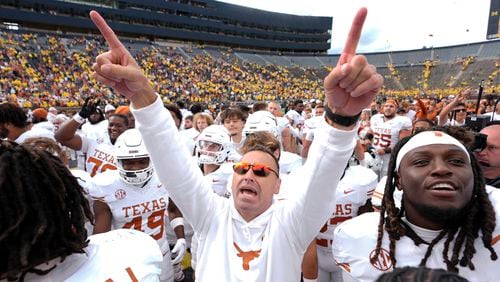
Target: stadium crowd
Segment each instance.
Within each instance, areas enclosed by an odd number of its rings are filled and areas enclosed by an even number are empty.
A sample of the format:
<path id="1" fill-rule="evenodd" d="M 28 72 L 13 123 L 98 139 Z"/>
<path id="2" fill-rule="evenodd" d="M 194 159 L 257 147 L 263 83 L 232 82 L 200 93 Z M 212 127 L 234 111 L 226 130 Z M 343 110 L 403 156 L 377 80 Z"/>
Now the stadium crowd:
<path id="1" fill-rule="evenodd" d="M 2 32 L 0 39 L 0 186 L 2 190 L 0 216 L 0 253 L 5 254 L 0 265 L 0 281 L 37 281 L 42 274 L 48 280 L 101 281 L 227 281 L 393 281 L 391 276 L 418 276 L 409 281 L 493 281 L 498 278 L 500 186 L 500 106 L 490 95 L 477 104 L 470 88 L 448 96 L 403 97 L 380 94 L 383 78 L 356 49 L 367 9 L 359 10 L 339 63 L 324 80 L 296 76 L 284 67 L 231 62 L 204 55 L 183 56 L 171 50 L 149 47 L 134 51 L 124 46 L 95 11 L 90 16 L 103 35 L 102 39 L 75 38 L 62 40 L 56 37 Z M 250 100 L 254 103 L 224 103 Z M 425 277 L 450 280 L 421 280 Z"/>
<path id="2" fill-rule="evenodd" d="M 99 97 L 111 104 L 125 104 L 124 100 L 112 95 L 110 89 L 97 84 L 88 74 L 91 69 L 91 61 L 99 51 L 103 49 L 103 42 L 97 39 L 81 37 L 70 39 L 57 36 L 31 33 L 27 34 L 20 34 L 2 31 L 0 42 L 0 61 L 1 87 L 0 100 L 15 101 L 25 108 L 58 106 L 56 107 L 77 107 L 82 105 L 85 97 L 90 95 Z M 182 100 L 190 103 L 201 102 L 210 106 L 217 102 L 229 101 L 306 99 L 321 98 L 321 80 L 309 78 L 304 74 L 300 76 L 294 75 L 286 68 L 278 66 L 263 66 L 251 63 L 229 63 L 224 60 L 215 58 L 207 54 L 197 54 L 188 59 L 179 53 L 167 48 L 150 46 L 137 50 L 136 57 L 150 79 L 155 82 L 155 89 L 163 98 L 166 103 Z"/>

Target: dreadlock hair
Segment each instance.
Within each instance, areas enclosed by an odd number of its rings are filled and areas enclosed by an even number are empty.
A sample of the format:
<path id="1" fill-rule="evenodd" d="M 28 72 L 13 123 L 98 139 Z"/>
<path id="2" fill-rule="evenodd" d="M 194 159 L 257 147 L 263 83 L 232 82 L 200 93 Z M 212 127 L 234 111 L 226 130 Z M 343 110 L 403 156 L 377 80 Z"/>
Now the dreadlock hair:
<path id="1" fill-rule="evenodd" d="M 486 192 L 484 180 L 481 170 L 473 154 L 468 151 L 471 162 L 472 171 L 474 176 L 474 184 L 472 196 L 470 201 L 464 208 L 465 217 L 459 226 L 445 228 L 434 240 L 430 242 L 426 253 L 419 265 L 425 266 L 435 244 L 439 242 L 443 237 L 447 236 L 444 244 L 443 257 L 447 266 L 447 270 L 453 272 L 458 272 L 458 262 L 463 267 L 468 267 L 473 271 L 475 268 L 472 262 L 472 258 L 475 252 L 474 241 L 479 235 L 479 229 L 482 233 L 482 239 L 484 247 L 490 251 L 490 257 L 493 261 L 497 259 L 497 255 L 491 244 L 492 240 L 492 234 L 496 226 L 495 212 Z M 398 142 L 393 150 L 388 167 L 388 174 L 383 198 L 381 204 L 377 243 L 375 253 L 371 259 L 372 264 L 377 260 L 381 250 L 382 241 L 385 228 L 389 237 L 389 253 L 395 267 L 397 261 L 395 257 L 396 247 L 396 241 L 403 236 L 407 236 L 413 240 L 416 245 L 426 242 L 416 235 L 414 231 L 403 222 L 401 218 L 404 214 L 404 205 L 402 200 L 400 211 L 396 208 L 393 195 L 396 187 L 396 159 L 400 150 L 414 135 L 403 138 Z M 453 239 L 455 239 L 452 249 L 451 259 L 448 254 Z M 461 259 L 459 253 L 462 247 L 464 248 Z"/>
<path id="2" fill-rule="evenodd" d="M 83 253 L 88 244 L 87 232 L 84 226 L 87 219 L 93 222 L 93 216 L 83 190 L 71 173 L 59 159 L 47 152 L 8 141 L 0 141 L 0 254 L 0 279 L 18 279 L 23 282 L 26 273 L 31 272 L 44 275 L 54 268 L 44 271 L 34 269 L 38 265 L 59 257 L 62 261 L 68 256 L 74 253 Z"/>
<path id="3" fill-rule="evenodd" d="M 423 282 L 467 282 L 468 280 L 458 275 L 458 274 L 446 271 L 443 269 L 432 269 L 424 267 L 413 267 L 408 266 L 401 268 L 397 268 L 390 272 L 383 274 L 377 278 L 376 282 L 400 282 L 404 281 Z"/>

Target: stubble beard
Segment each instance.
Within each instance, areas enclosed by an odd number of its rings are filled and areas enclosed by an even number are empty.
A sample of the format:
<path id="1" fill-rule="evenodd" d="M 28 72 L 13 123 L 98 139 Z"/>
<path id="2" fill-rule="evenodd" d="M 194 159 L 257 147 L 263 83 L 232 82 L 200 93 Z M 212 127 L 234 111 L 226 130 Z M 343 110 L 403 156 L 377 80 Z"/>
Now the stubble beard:
<path id="1" fill-rule="evenodd" d="M 431 206 L 424 204 L 419 204 L 415 206 L 415 209 L 424 217 L 430 221 L 435 222 L 441 224 L 446 227 L 458 226 L 462 224 L 468 210 L 469 210 L 470 203 L 461 208 L 443 208 Z"/>

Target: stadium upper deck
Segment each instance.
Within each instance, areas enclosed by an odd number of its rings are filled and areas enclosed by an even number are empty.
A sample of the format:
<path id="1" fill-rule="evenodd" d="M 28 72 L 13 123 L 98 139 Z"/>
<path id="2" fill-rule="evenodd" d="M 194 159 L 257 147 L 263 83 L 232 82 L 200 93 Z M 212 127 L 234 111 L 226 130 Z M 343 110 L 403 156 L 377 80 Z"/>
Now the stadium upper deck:
<path id="1" fill-rule="evenodd" d="M 176 0 L 168 1 L 146 0 L 108 0 L 104 1 L 82 0 L 61 1 L 55 0 L 38 1 L 34 0 L 6 0 L 0 2 L 0 17 L 3 21 L 14 22 L 25 27 L 33 27 L 54 30 L 87 32 L 95 29 L 88 16 L 89 11 L 94 9 L 100 12 L 110 23 L 114 30 L 123 35 L 153 39 L 162 39 L 184 41 L 245 49 L 307 53 L 326 53 L 330 46 L 332 18 L 289 15 L 265 11 L 209 0 Z"/>

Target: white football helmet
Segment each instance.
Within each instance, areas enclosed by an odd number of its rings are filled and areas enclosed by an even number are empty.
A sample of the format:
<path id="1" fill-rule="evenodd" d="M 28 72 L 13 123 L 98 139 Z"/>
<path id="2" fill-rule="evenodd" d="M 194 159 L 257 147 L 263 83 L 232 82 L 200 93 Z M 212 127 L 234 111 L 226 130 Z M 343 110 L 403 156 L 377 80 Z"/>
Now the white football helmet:
<path id="1" fill-rule="evenodd" d="M 280 135 L 278 128 L 277 119 L 273 114 L 268 111 L 258 111 L 251 114 L 247 119 L 245 125 L 243 129 L 243 135 L 246 136 L 252 133 L 262 131 L 271 132 L 275 137 L 279 139 Z"/>
<path id="2" fill-rule="evenodd" d="M 151 179 L 154 170 L 152 164 L 151 159 L 149 159 L 149 163 L 147 167 L 139 170 L 125 170 L 123 166 L 123 160 L 143 158 L 151 158 L 145 146 L 140 133 L 137 129 L 128 129 L 118 137 L 115 143 L 115 156 L 120 177 L 128 184 L 140 185 Z"/>
<path id="3" fill-rule="evenodd" d="M 218 125 L 210 125 L 202 131 L 196 140 L 195 145 L 195 153 L 199 164 L 220 164 L 224 163 L 227 159 L 231 152 L 232 147 L 230 139 L 230 135 L 228 131 L 224 126 Z"/>

